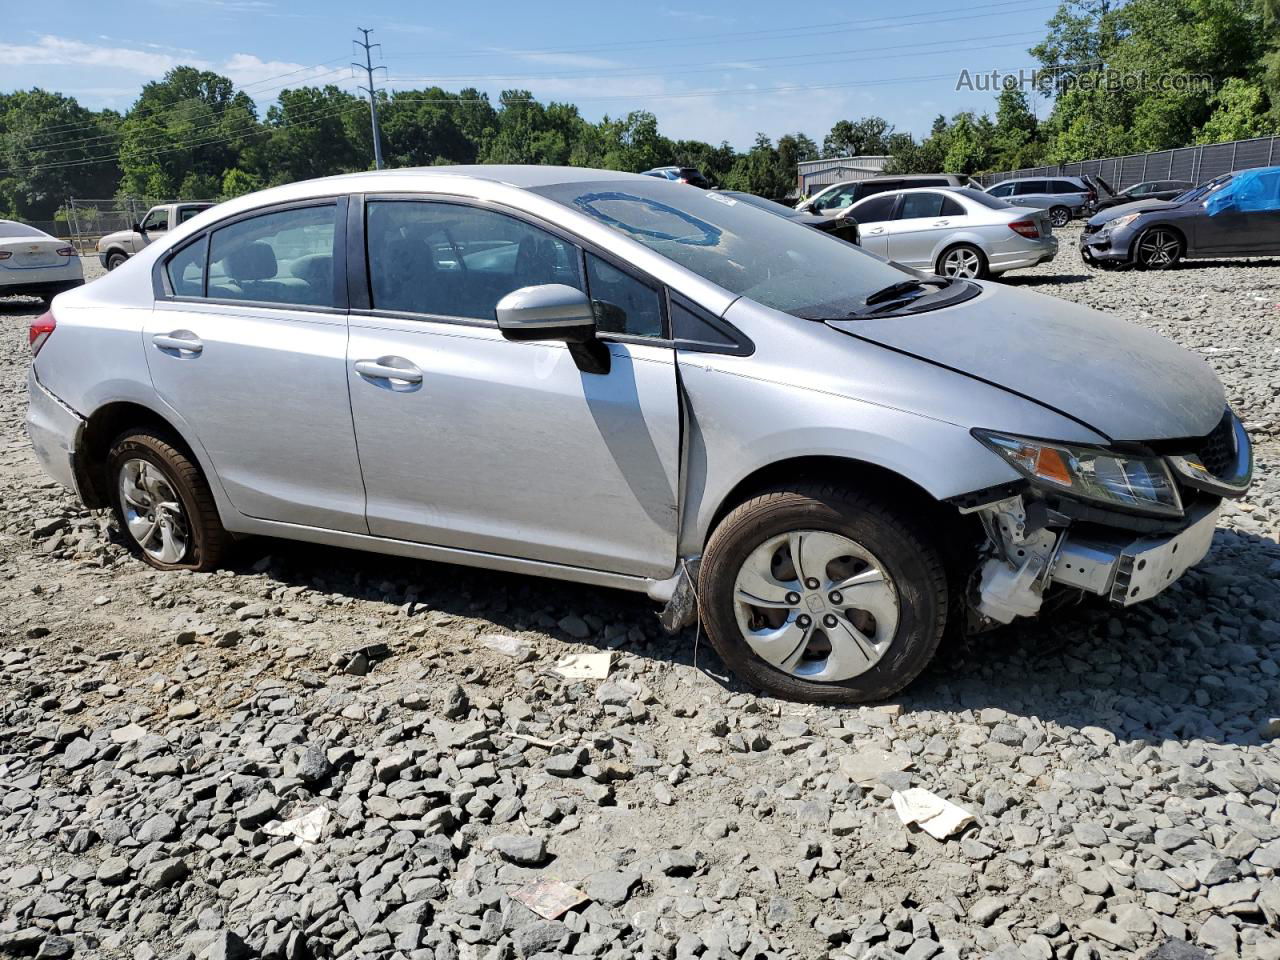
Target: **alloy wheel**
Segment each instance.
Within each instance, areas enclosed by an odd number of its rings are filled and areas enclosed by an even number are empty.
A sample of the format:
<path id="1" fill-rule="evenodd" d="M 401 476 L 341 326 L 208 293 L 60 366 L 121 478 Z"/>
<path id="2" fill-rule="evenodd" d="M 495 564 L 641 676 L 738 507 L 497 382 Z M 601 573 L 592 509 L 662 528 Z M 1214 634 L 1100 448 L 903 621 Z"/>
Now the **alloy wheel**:
<path id="1" fill-rule="evenodd" d="M 1142 236 L 1138 245 L 1138 259 L 1142 265 L 1150 267 L 1169 267 L 1177 260 L 1180 250 L 1180 243 L 1177 237 L 1167 231 L 1161 230 L 1152 230 Z"/>
<path id="2" fill-rule="evenodd" d="M 179 564 L 187 553 L 189 538 L 189 524 L 181 502 L 168 479 L 154 464 L 142 459 L 129 459 L 122 465 L 119 474 L 120 503 L 128 532 L 141 549 L 156 561 L 167 564 Z"/>
<path id="3" fill-rule="evenodd" d="M 975 278 L 981 274 L 981 259 L 976 251 L 966 248 L 960 248 L 948 252 L 944 257 L 942 263 L 942 275 L 948 277 Z"/>
<path id="4" fill-rule="evenodd" d="M 1056 228 L 1061 228 L 1066 226 L 1070 220 L 1070 212 L 1062 208 L 1055 208 L 1051 213 L 1051 224 Z"/>
<path id="5" fill-rule="evenodd" d="M 864 673 L 880 661 L 893 642 L 900 614 L 898 591 L 884 565 L 862 545 L 847 537 L 826 531 L 802 530 L 771 537 L 750 553 L 738 573 L 734 587 L 734 609 L 741 635 L 754 653 L 780 671 L 802 679 L 821 682 L 843 682 Z"/>

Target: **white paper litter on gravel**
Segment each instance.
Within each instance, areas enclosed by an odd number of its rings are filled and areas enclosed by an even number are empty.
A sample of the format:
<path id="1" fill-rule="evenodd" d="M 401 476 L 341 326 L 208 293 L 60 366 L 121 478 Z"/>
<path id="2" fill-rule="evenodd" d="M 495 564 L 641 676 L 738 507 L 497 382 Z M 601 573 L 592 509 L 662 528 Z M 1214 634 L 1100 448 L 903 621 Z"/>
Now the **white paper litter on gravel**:
<path id="1" fill-rule="evenodd" d="M 944 840 L 957 833 L 975 819 L 967 810 L 922 788 L 910 788 L 903 791 L 894 791 L 891 797 L 894 807 L 904 825 L 916 824 L 936 839 Z"/>

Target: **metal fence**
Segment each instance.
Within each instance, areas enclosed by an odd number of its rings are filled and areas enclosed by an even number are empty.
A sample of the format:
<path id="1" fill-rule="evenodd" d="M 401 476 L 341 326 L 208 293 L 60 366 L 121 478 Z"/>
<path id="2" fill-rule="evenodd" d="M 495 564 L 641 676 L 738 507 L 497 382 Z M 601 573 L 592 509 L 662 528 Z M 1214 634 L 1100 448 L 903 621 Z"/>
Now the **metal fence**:
<path id="1" fill-rule="evenodd" d="M 106 200 L 82 199 L 74 198 L 67 200 L 61 212 L 63 232 L 57 235 L 66 235 L 82 254 L 93 252 L 99 239 L 109 233 L 129 229 L 144 218 L 151 206 L 167 201 L 144 198 L 125 197 Z"/>
<path id="2" fill-rule="evenodd" d="M 1116 192 L 1147 180 L 1180 180 L 1198 184 L 1223 174 L 1246 169 L 1280 164 L 1280 137 L 1266 137 L 1216 144 L 1186 147 L 1148 153 L 986 174 L 980 177 L 985 186 L 1007 179 L 1037 177 L 1094 175 L 1102 177 Z"/>

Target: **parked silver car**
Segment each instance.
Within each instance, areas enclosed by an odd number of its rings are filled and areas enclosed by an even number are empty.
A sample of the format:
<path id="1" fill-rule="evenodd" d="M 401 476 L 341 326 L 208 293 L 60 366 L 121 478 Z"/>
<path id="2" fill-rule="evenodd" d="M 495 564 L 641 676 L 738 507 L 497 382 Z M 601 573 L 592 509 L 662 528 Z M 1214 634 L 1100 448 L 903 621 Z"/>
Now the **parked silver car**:
<path id="1" fill-rule="evenodd" d="M 1020 206 L 1048 209 L 1051 221 L 1055 227 L 1064 227 L 1073 217 L 1085 214 L 1092 203 L 1097 200 L 1097 191 L 1086 180 L 1076 177 L 1032 177 L 1003 181 L 988 188 L 986 193 Z"/>
<path id="2" fill-rule="evenodd" d="M 975 189 L 911 189 L 869 196 L 850 207 L 844 215 L 855 219 L 859 225 L 860 242 L 865 249 L 907 266 L 946 277 L 980 278 L 1052 260 L 1059 251 L 1045 212 L 1033 208 L 1015 207 Z"/>
<path id="3" fill-rule="evenodd" d="M 732 198 L 645 176 L 567 168 L 492 166 L 370 172 L 284 186 L 227 202 L 178 227 L 107 276 L 60 297 L 31 328 L 28 430 L 44 468 L 94 508 L 109 507 L 140 557 L 160 570 L 215 568 L 233 535 L 260 534 L 648 592 L 672 629 L 700 617 L 716 650 L 747 681 L 781 696 L 841 702 L 885 698 L 912 680 L 932 658 L 950 618 L 985 627 L 1035 613 L 1057 593 L 1098 594 L 1122 606 L 1155 596 L 1207 551 L 1222 497 L 1243 495 L 1251 480 L 1251 446 L 1208 364 L 1156 335 L 1072 303 L 992 284 L 924 275 Z"/>

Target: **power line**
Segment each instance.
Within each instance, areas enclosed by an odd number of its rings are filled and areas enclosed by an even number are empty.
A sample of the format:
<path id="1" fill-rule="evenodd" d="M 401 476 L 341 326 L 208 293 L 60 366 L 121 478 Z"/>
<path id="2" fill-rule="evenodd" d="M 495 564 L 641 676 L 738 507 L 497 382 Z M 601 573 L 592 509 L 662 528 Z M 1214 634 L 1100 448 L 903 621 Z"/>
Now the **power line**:
<path id="1" fill-rule="evenodd" d="M 385 67 L 374 67 L 371 61 L 371 51 L 375 48 L 380 49 L 381 44 L 369 44 L 369 35 L 373 30 L 357 27 L 356 29 L 363 34 L 363 41 L 354 41 L 355 45 L 364 49 L 365 61 L 364 65 L 352 62 L 352 67 L 365 70 L 368 83 L 367 87 L 358 88 L 368 93 L 375 161 L 375 168 L 380 170 L 384 167 L 378 118 L 377 100 L 373 78 L 375 69 L 381 69 L 385 71 Z"/>

